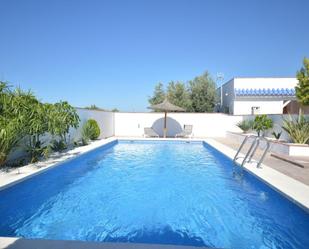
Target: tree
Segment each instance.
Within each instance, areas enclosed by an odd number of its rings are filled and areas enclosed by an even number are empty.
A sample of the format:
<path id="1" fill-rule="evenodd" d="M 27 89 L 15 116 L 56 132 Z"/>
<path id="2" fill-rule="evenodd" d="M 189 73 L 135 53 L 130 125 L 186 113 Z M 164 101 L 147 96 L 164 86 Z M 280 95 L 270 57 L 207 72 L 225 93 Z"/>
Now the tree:
<path id="1" fill-rule="evenodd" d="M 178 81 L 176 82 L 172 81 L 168 84 L 167 93 L 167 97 L 169 101 L 173 104 L 183 108 L 186 110 L 190 110 L 191 109 L 191 105 L 190 96 L 188 92 L 184 83 Z"/>
<path id="2" fill-rule="evenodd" d="M 47 104 L 45 104 L 38 102 L 32 105 L 33 108 L 31 117 L 29 121 L 29 125 L 25 128 L 27 128 L 27 134 L 31 137 L 29 145 L 32 146 L 39 142 L 40 140 L 40 136 L 47 132 L 48 130 L 48 126 L 49 118 L 47 114 L 48 114 L 48 109 L 51 107 Z"/>
<path id="3" fill-rule="evenodd" d="M 87 107 L 85 107 L 85 109 L 92 110 L 109 111 L 105 109 L 99 107 L 94 104 L 93 104 Z"/>
<path id="4" fill-rule="evenodd" d="M 8 156 L 13 149 L 14 149 L 21 139 L 21 133 L 22 135 L 20 122 L 16 118 L 8 120 L 2 117 L 0 117 L 0 166 L 2 166 L 6 161 Z"/>
<path id="5" fill-rule="evenodd" d="M 217 98 L 216 91 L 216 85 L 212 78 L 210 76 L 208 72 L 205 72 L 204 74 L 195 78 L 189 82 L 189 91 L 191 102 L 191 111 L 196 112 L 213 112 L 216 102 Z"/>
<path id="6" fill-rule="evenodd" d="M 61 102 L 54 104 L 46 104 L 42 103 L 33 95 L 31 91 L 24 91 L 19 88 L 11 89 L 6 82 L 0 82 L 0 166 L 2 166 L 7 160 L 9 154 L 18 146 L 22 144 L 21 141 L 28 141 L 26 149 L 31 158 L 31 162 L 37 161 L 42 156 L 46 156 L 48 146 L 42 146 L 42 142 L 40 140 L 40 136 L 49 131 L 54 136 L 59 136 L 61 140 L 59 141 L 65 141 L 66 135 L 71 127 L 77 128 L 79 123 L 79 118 L 75 109 L 66 102 Z"/>
<path id="7" fill-rule="evenodd" d="M 119 112 L 119 109 L 115 108 L 114 108 L 110 111 L 115 112 Z"/>
<path id="8" fill-rule="evenodd" d="M 23 126 L 19 118 L 12 115 L 12 111 L 14 107 L 13 102 L 14 97 L 13 92 L 9 89 L 8 84 L 4 82 L 0 82 L 0 167 L 5 163 L 8 156 L 12 149 L 17 145 L 21 138 L 22 130 Z"/>
<path id="9" fill-rule="evenodd" d="M 297 78 L 299 82 L 295 88 L 296 94 L 298 100 L 301 105 L 309 105 L 309 58 L 304 58 L 303 65 L 303 67 L 297 73 Z M 300 109 L 300 115 L 302 112 L 301 107 Z"/>
<path id="10" fill-rule="evenodd" d="M 264 115 L 259 115 L 255 117 L 252 128 L 257 132 L 258 136 L 260 136 L 262 131 L 263 133 L 267 130 L 273 127 L 273 123 L 272 119 L 268 118 L 267 115 L 263 114 Z"/>
<path id="11" fill-rule="evenodd" d="M 18 88 L 12 91 L 5 82 L 0 82 L 0 107 L 1 105 L 0 114 L 0 165 L 4 164 L 8 156 L 11 152 L 19 143 L 22 139 L 29 135 L 32 135 L 31 128 L 36 129 L 32 122 L 36 117 L 36 106 L 38 103 L 38 101 L 33 94 L 29 91 L 25 92 Z"/>
<path id="12" fill-rule="evenodd" d="M 66 142 L 66 135 L 68 134 L 70 127 L 77 128 L 80 120 L 75 108 L 68 104 L 69 103 L 65 101 L 61 101 L 53 105 L 49 104 L 48 111 L 49 120 L 48 125 L 48 130 L 53 136 L 57 136 L 61 139 L 59 140 Z"/>
<path id="13" fill-rule="evenodd" d="M 152 105 L 158 104 L 164 101 L 164 100 L 166 96 L 163 86 L 163 84 L 162 83 L 158 83 L 155 87 L 155 89 L 153 93 L 153 96 L 148 98 L 149 103 Z"/>

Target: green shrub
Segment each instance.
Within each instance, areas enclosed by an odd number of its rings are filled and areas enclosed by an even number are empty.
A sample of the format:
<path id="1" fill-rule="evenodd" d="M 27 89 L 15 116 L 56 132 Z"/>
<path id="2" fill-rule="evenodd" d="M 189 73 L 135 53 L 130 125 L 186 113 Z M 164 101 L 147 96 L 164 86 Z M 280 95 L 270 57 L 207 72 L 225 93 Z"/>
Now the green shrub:
<path id="1" fill-rule="evenodd" d="M 21 133 L 20 130 L 20 124 L 16 120 L 12 120 L 8 121 L 7 120 L 0 117 L 0 166 L 4 165 L 10 152 L 17 146 L 20 140 Z"/>
<path id="2" fill-rule="evenodd" d="M 47 109 L 48 109 L 48 115 L 49 119 L 48 124 L 48 130 L 47 130 L 53 137 L 55 136 L 60 138 L 60 140 L 64 140 L 66 143 L 67 135 L 71 127 L 76 128 L 78 128 L 80 120 L 75 108 L 68 104 L 69 103 L 65 101 L 61 101 L 52 105 L 50 103 Z"/>
<path id="3" fill-rule="evenodd" d="M 50 150 L 49 146 L 42 146 L 42 145 L 41 141 L 37 141 L 34 145 L 26 147 L 26 151 L 29 153 L 30 157 L 30 162 L 33 163 L 34 163 L 40 160 L 42 157 L 47 158 L 49 155 L 49 150 Z"/>
<path id="4" fill-rule="evenodd" d="M 272 119 L 268 118 L 267 115 L 259 115 L 255 117 L 253 124 L 253 129 L 257 132 L 258 136 L 260 136 L 262 131 L 263 133 L 267 130 L 273 127 L 273 123 Z"/>
<path id="5" fill-rule="evenodd" d="M 59 152 L 63 151 L 68 148 L 68 147 L 65 141 L 61 139 L 59 140 L 53 140 L 51 143 L 51 149 L 54 151 Z"/>
<path id="6" fill-rule="evenodd" d="M 303 115 L 300 115 L 298 119 L 297 120 L 293 120 L 290 116 L 290 119 L 288 120 L 284 120 L 282 128 L 288 133 L 291 139 L 294 143 L 307 144 L 305 143 L 309 142 L 309 122 L 305 119 Z"/>
<path id="7" fill-rule="evenodd" d="M 244 120 L 236 124 L 244 133 L 248 132 L 251 128 L 252 130 L 253 122 L 252 120 Z"/>
<path id="8" fill-rule="evenodd" d="M 89 144 L 89 138 L 85 137 L 83 137 L 78 140 L 74 141 L 74 147 L 84 146 Z"/>
<path id="9" fill-rule="evenodd" d="M 89 139 L 86 137 L 81 138 L 81 142 L 80 140 L 82 146 L 88 145 L 89 143 Z"/>
<path id="10" fill-rule="evenodd" d="M 100 134 L 100 129 L 97 123 L 94 119 L 90 119 L 83 125 L 82 132 L 82 139 L 87 140 L 94 140 L 98 138 Z"/>
<path id="11" fill-rule="evenodd" d="M 56 151 L 60 151 L 67 147 L 66 144 L 66 137 L 71 127 L 77 128 L 80 120 L 77 114 L 76 109 L 66 102 L 61 102 L 53 104 L 43 103 L 38 100 L 32 93 L 31 91 L 24 91 L 19 88 L 12 88 L 5 82 L 0 81 L 0 166 L 5 164 L 10 153 L 14 151 L 21 143 L 27 140 L 27 147 L 26 149 L 30 156 L 32 162 L 39 160 L 39 158 L 48 156 L 50 147 L 42 146 L 40 137 L 46 133 L 50 133 L 53 137 L 53 139 L 58 139 L 59 141 L 55 140 L 52 145 Z"/>

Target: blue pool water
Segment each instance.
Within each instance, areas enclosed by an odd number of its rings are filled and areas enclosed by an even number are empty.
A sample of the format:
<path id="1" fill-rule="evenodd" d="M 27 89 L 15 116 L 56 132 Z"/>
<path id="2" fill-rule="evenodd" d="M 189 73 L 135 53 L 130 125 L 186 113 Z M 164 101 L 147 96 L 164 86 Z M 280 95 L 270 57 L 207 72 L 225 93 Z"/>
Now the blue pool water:
<path id="1" fill-rule="evenodd" d="M 19 236 L 27 238 L 37 238 L 94 241 L 101 241 L 172 244 L 229 248 L 309 248 L 309 214 L 245 171 L 243 177 L 233 174 L 233 164 L 229 159 L 205 143 L 119 141 L 95 150 L 6 189 L 0 191 L 0 236 Z"/>

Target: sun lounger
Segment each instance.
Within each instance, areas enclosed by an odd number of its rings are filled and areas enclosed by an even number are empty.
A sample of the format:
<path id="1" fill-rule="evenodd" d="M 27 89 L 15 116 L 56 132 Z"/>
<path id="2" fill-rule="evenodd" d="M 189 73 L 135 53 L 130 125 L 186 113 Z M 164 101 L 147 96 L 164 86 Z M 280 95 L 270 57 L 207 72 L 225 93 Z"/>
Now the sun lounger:
<path id="1" fill-rule="evenodd" d="M 148 127 L 144 128 L 144 137 L 159 137 L 159 136 L 151 127 Z"/>
<path id="2" fill-rule="evenodd" d="M 182 130 L 183 131 L 175 135 L 177 136 L 174 137 L 178 138 L 176 137 L 187 137 L 192 138 L 193 134 L 192 132 L 193 128 L 193 125 L 184 125 L 184 129 Z"/>

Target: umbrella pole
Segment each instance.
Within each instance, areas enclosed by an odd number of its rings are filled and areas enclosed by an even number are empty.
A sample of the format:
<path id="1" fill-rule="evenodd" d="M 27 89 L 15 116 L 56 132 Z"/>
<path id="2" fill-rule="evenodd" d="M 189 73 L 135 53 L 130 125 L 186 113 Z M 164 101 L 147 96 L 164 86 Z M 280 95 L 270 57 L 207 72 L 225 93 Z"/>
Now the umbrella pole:
<path id="1" fill-rule="evenodd" d="M 163 134 L 164 132 L 164 138 L 166 138 L 167 132 L 167 113 L 165 110 L 164 124 L 164 129 Z"/>

